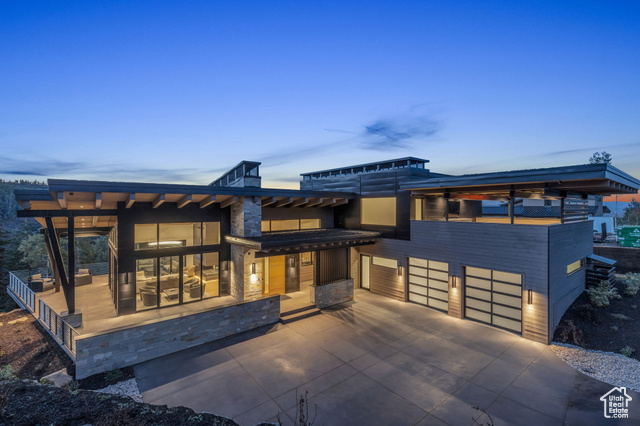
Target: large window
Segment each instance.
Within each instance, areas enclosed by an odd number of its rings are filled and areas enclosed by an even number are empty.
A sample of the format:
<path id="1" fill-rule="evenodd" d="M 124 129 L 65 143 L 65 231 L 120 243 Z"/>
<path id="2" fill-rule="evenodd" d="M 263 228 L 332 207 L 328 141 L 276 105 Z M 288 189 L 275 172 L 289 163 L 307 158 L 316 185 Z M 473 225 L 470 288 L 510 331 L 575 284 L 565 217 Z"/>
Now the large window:
<path id="1" fill-rule="evenodd" d="M 292 219 L 288 220 L 263 220 L 261 223 L 261 228 L 262 232 L 270 232 L 294 230 L 309 229 L 318 229 L 321 227 L 321 223 L 320 219 Z"/>
<path id="2" fill-rule="evenodd" d="M 135 224 L 135 250 L 141 250 L 162 248 L 185 247 L 189 247 L 205 245 L 214 245 L 220 243 L 220 231 L 218 222 L 191 222 L 187 223 Z"/>
<path id="3" fill-rule="evenodd" d="M 136 264 L 137 310 L 144 310 L 201 300 L 201 299 L 219 296 L 219 252 L 209 252 L 179 256 L 163 256 L 145 259 L 137 259 Z"/>
<path id="4" fill-rule="evenodd" d="M 388 198 L 363 198 L 361 201 L 362 205 L 361 210 L 361 224 L 367 225 L 396 226 L 396 197 L 390 197 Z"/>

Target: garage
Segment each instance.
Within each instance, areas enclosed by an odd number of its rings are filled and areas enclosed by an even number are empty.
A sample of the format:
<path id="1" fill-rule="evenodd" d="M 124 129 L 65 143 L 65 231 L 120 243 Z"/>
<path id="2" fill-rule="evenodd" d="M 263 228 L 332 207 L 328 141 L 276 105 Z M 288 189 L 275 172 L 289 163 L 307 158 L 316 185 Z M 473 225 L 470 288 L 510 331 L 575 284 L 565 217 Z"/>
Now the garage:
<path id="1" fill-rule="evenodd" d="M 494 270 L 471 267 L 465 267 L 465 317 L 474 320 L 519 333 L 522 331 L 522 275 Z"/>
<path id="2" fill-rule="evenodd" d="M 448 272 L 449 268 L 447 263 L 440 262 L 424 259 L 409 257 L 408 284 L 408 300 L 412 302 L 447 312 L 448 310 Z"/>

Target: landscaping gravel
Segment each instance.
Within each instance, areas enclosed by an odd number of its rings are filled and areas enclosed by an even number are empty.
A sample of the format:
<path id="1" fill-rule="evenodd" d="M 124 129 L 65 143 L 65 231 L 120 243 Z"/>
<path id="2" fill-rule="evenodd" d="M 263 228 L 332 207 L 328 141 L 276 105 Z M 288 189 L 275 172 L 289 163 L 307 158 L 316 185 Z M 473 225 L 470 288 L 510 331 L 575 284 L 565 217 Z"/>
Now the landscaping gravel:
<path id="1" fill-rule="evenodd" d="M 553 342 L 550 347 L 552 351 L 565 362 L 582 373 L 614 386 L 622 386 L 635 391 L 640 391 L 640 362 L 632 358 L 627 357 L 621 354 L 586 349 L 568 344 Z"/>
<path id="2" fill-rule="evenodd" d="M 125 396 L 131 397 L 134 401 L 139 402 L 143 402 L 142 397 L 139 390 L 136 379 L 134 378 L 129 380 L 128 380 L 117 383 L 95 391 L 96 392 Z"/>

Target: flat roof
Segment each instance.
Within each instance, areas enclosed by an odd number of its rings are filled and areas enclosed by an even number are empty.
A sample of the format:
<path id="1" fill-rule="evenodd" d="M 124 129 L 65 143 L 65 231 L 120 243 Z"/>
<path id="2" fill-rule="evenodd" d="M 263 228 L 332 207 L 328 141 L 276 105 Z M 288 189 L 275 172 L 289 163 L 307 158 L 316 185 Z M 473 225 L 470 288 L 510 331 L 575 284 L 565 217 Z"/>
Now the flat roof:
<path id="1" fill-rule="evenodd" d="M 587 164 L 570 166 L 497 172 L 444 177 L 419 180 L 415 180 L 401 184 L 401 188 L 417 193 L 428 193 L 459 192 L 463 191 L 480 193 L 484 191 L 509 190 L 540 190 L 549 189 L 579 193 L 597 194 L 628 193 L 637 193 L 640 186 L 639 180 L 609 164 Z"/>
<path id="2" fill-rule="evenodd" d="M 258 237 L 239 237 L 230 235 L 224 236 L 227 242 L 249 248 L 260 252 L 269 253 L 276 251 L 284 251 L 288 253 L 293 253 L 327 249 L 341 246 L 346 247 L 373 243 L 381 235 L 379 232 L 343 229 L 316 229 L 310 230 L 283 231 L 266 233 Z"/>

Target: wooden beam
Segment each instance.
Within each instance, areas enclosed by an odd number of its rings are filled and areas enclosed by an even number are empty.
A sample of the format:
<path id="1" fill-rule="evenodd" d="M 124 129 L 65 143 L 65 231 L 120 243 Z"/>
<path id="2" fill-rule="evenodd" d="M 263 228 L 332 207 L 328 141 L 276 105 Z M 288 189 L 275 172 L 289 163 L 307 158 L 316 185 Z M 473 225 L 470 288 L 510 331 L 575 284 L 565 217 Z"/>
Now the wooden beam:
<path id="1" fill-rule="evenodd" d="M 238 196 L 233 196 L 228 199 L 224 201 L 220 204 L 221 208 L 225 208 L 230 206 L 238 202 L 239 198 Z"/>
<path id="2" fill-rule="evenodd" d="M 30 201 L 20 201 L 19 203 L 24 209 L 29 210 L 31 206 L 30 203 Z"/>
<path id="3" fill-rule="evenodd" d="M 314 198 L 316 199 L 312 199 L 303 207 L 306 208 L 317 206 L 321 204 L 323 200 L 324 199 L 318 198 Z"/>
<path id="4" fill-rule="evenodd" d="M 101 192 L 97 192 L 95 195 L 95 209 L 101 209 L 102 203 L 102 194 Z"/>
<path id="5" fill-rule="evenodd" d="M 177 202 L 177 206 L 179 209 L 184 207 L 190 203 L 192 202 L 192 195 L 190 194 L 186 194 Z"/>
<path id="6" fill-rule="evenodd" d="M 154 209 L 158 207 L 164 203 L 166 198 L 165 194 L 159 194 L 155 199 L 152 204 L 152 206 Z"/>
<path id="7" fill-rule="evenodd" d="M 93 216 L 92 219 L 92 227 L 96 227 L 98 222 L 98 216 Z"/>
<path id="8" fill-rule="evenodd" d="M 203 199 L 200 203 L 200 208 L 204 208 L 208 206 L 216 201 L 216 196 L 214 195 L 209 195 Z"/>
<path id="9" fill-rule="evenodd" d="M 334 207 L 346 204 L 350 201 L 347 199 L 339 199 L 331 206 Z"/>
<path id="10" fill-rule="evenodd" d="M 17 217 L 31 217 L 35 218 L 54 217 L 87 216 L 117 216 L 118 212 L 117 210 L 93 210 L 84 209 L 80 210 L 17 210 Z"/>
<path id="11" fill-rule="evenodd" d="M 64 192 L 60 192 L 58 193 L 57 194 L 57 200 L 59 204 L 62 209 L 67 209 L 67 202 L 65 198 Z"/>
<path id="12" fill-rule="evenodd" d="M 134 193 L 130 193 L 127 201 L 126 208 L 131 208 L 135 201 L 135 195 Z"/>
<path id="13" fill-rule="evenodd" d="M 288 197 L 275 203 L 275 207 L 282 207 L 292 203 L 294 198 Z"/>
<path id="14" fill-rule="evenodd" d="M 269 197 L 262 200 L 262 207 L 265 207 L 270 205 L 276 203 L 277 199 L 276 197 Z"/>
<path id="15" fill-rule="evenodd" d="M 290 207 L 292 208 L 301 206 L 307 203 L 308 203 L 309 199 L 307 198 L 302 198 L 292 203 Z"/>
<path id="16" fill-rule="evenodd" d="M 324 207 L 331 206 L 336 203 L 336 199 L 334 198 L 330 198 L 328 199 L 322 199 L 322 202 L 316 207 Z"/>

